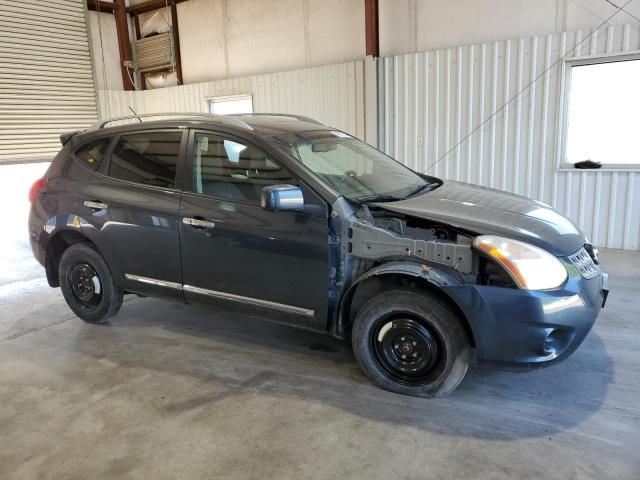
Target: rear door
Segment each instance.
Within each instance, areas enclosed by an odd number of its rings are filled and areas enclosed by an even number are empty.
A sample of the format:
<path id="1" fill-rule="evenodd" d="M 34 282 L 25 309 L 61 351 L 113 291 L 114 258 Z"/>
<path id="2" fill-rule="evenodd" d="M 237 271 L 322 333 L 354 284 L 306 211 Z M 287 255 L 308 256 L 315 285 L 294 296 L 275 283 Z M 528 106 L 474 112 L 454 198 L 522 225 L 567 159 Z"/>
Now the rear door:
<path id="1" fill-rule="evenodd" d="M 187 299 L 211 301 L 225 307 L 255 313 L 267 318 L 319 330 L 326 330 L 328 283 L 328 238 L 327 205 L 319 196 L 288 171 L 278 159 L 246 140 L 220 132 L 196 131 L 191 133 L 190 151 L 187 156 L 185 177 L 191 177 L 191 186 L 183 197 L 180 214 L 182 221 L 180 225 L 184 289 Z M 263 187 L 277 184 L 296 184 L 302 189 L 305 201 L 305 212 L 284 211 L 275 213 L 260 207 L 260 194 Z"/>
<path id="2" fill-rule="evenodd" d="M 138 131 L 122 134 L 114 141 L 109 158 L 89 183 L 85 191 L 83 204 L 92 225 L 100 231 L 93 237 L 104 255 L 117 283 L 127 291 L 182 298 L 179 234 L 180 178 L 179 171 L 187 139 L 187 131 L 179 129 L 163 129 Z"/>

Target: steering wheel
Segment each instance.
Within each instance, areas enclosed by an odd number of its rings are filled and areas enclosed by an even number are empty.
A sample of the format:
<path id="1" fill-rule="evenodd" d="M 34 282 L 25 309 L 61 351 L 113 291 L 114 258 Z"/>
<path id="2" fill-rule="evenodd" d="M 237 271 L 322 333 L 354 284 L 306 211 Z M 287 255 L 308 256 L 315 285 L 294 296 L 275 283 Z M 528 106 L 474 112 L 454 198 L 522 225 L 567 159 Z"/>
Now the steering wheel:
<path id="1" fill-rule="evenodd" d="M 347 178 L 350 177 L 354 178 L 358 175 L 357 174 L 354 170 L 347 170 L 342 176 L 339 181 L 338 185 L 342 185 Z"/>

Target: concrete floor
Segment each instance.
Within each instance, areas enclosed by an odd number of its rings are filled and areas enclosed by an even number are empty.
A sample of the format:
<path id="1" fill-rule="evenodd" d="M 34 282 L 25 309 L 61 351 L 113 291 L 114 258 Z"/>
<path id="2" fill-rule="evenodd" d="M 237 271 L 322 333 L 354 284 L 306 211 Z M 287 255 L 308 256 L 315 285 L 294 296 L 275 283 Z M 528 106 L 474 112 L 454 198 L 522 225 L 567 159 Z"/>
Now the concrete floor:
<path id="1" fill-rule="evenodd" d="M 549 369 L 521 374 L 473 368 L 454 395 L 444 399 L 422 400 L 388 393 L 371 386 L 360 372 L 350 352 L 338 341 L 290 328 L 154 299 L 127 298 L 120 314 L 107 326 L 85 325 L 68 310 L 58 289 L 48 288 L 42 269 L 33 259 L 26 240 L 26 189 L 42 170 L 42 165 L 0 167 L 0 360 L 0 479 L 86 479 L 90 478 L 207 479 L 393 478 L 398 479 L 640 479 L 640 254 L 611 251 L 602 252 L 612 291 L 609 303 L 582 347 L 565 363 Z M 26 177 L 26 185 L 16 179 Z"/>

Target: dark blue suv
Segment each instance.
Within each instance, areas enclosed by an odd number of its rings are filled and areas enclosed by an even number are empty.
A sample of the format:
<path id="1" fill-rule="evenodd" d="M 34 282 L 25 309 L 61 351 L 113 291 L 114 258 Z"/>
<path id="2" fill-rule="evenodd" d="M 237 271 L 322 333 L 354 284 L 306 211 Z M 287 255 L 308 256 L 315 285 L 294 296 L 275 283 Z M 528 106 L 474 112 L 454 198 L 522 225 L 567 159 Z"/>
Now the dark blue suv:
<path id="1" fill-rule="evenodd" d="M 382 388 L 409 395 L 432 396 L 449 394 L 462 381 L 472 357 L 480 363 L 531 367 L 549 365 L 568 357 L 586 337 L 607 297 L 607 277 L 598 266 L 598 252 L 573 223 L 544 204 L 517 195 L 420 174 L 349 135 L 308 118 L 289 115 L 251 115 L 158 114 L 110 120 L 85 131 L 62 135 L 62 148 L 44 177 L 32 186 L 29 232 L 34 254 L 44 266 L 50 286 L 60 286 L 70 308 L 86 322 L 103 322 L 118 312 L 125 293 L 171 298 L 184 302 L 208 302 L 220 309 L 230 309 L 348 339 L 366 376 Z"/>

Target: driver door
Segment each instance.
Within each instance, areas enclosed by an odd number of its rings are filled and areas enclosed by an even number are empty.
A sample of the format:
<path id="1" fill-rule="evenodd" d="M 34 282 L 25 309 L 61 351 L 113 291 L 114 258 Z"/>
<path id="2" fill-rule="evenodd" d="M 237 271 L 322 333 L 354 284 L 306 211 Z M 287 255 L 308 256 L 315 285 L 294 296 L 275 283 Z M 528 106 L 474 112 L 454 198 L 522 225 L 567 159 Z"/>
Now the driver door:
<path id="1" fill-rule="evenodd" d="M 192 187 L 183 195 L 180 210 L 180 236 L 184 290 L 188 301 L 209 301 L 223 307 L 246 312 L 312 329 L 326 330 L 328 294 L 328 232 L 327 205 L 321 198 L 284 168 L 278 160 L 246 140 L 219 132 L 191 131 L 187 165 Z M 264 210 L 260 205 L 260 195 L 263 187 L 277 184 L 294 184 L 302 189 L 306 210 L 298 212 L 288 211 L 275 212 Z"/>

